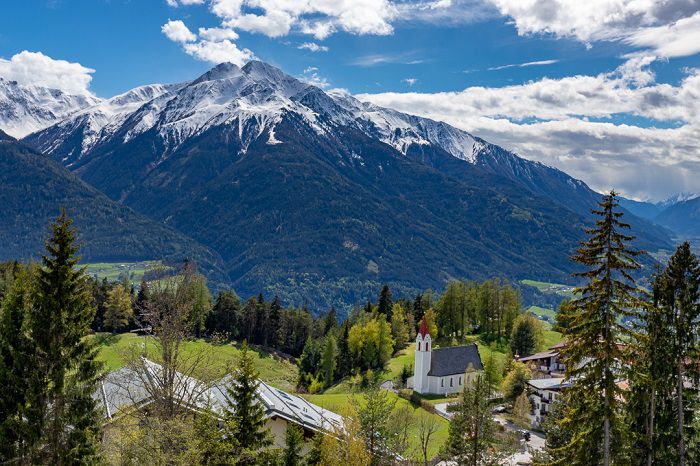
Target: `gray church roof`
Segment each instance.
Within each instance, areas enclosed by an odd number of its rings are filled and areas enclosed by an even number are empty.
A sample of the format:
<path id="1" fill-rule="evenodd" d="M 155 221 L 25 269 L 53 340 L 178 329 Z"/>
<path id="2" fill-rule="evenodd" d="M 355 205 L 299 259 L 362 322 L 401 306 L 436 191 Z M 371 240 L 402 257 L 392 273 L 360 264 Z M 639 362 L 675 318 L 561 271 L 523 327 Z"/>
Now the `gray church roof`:
<path id="1" fill-rule="evenodd" d="M 427 375 L 430 376 L 440 377 L 452 375 L 459 375 L 463 374 L 470 368 L 474 370 L 483 370 L 483 365 L 476 344 L 451 347 L 434 349 L 431 354 L 431 368 Z"/>

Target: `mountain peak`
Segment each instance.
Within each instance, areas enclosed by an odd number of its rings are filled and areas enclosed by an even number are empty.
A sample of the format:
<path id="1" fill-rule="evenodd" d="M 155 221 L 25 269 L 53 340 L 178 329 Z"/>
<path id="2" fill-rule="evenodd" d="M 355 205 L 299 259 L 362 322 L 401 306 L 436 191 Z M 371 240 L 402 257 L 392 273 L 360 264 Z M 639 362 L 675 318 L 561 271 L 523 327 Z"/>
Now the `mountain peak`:
<path id="1" fill-rule="evenodd" d="M 193 81 L 192 84 L 197 84 L 203 82 L 230 78 L 242 75 L 241 74 L 241 68 L 234 64 L 229 62 L 224 62 L 217 65 Z"/>

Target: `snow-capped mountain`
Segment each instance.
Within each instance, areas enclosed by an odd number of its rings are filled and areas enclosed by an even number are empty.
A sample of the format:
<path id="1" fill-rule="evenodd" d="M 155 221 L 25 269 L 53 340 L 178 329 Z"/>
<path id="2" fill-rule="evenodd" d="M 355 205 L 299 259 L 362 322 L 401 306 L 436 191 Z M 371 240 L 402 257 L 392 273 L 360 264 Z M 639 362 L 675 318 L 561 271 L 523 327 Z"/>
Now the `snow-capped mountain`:
<path id="1" fill-rule="evenodd" d="M 450 125 L 365 103 L 343 91 L 324 91 L 262 62 L 252 61 L 242 67 L 222 63 L 196 79 L 181 84 L 145 86 L 81 110 L 22 140 L 65 166 L 116 201 L 175 228 L 222 255 L 232 285 L 243 294 L 265 291 L 299 304 L 312 296 L 318 306 L 347 305 L 366 299 L 367 295 L 348 295 L 352 289 L 371 290 L 385 281 L 408 293 L 429 287 L 440 288 L 449 278 L 534 277 L 565 283 L 572 272 L 569 258 L 599 196 L 584 183 L 556 169 L 524 158 Z M 666 230 L 637 218 L 631 218 L 642 249 L 653 250 L 670 245 Z"/>
<path id="2" fill-rule="evenodd" d="M 244 150 L 254 140 L 267 133 L 269 144 L 284 143 L 275 138 L 275 128 L 285 113 L 296 113 L 320 134 L 331 132 L 336 126 L 353 124 L 367 134 L 388 144 L 405 154 L 411 145 L 436 145 L 456 157 L 474 163 L 485 144 L 472 136 L 447 124 L 413 116 L 361 102 L 345 92 L 337 91 L 328 93 L 283 73 L 279 69 L 258 61 L 252 61 L 242 68 L 229 63 L 223 63 L 191 82 L 178 85 L 153 85 L 138 88 L 75 113 L 39 135 L 30 138 L 42 152 L 60 159 L 80 153 L 84 154 L 103 141 L 107 141 L 118 134 L 122 142 L 127 142 L 135 136 L 155 128 L 163 140 L 166 150 L 174 150 L 186 140 L 215 126 L 235 125 Z M 63 145 L 68 140 L 76 142 L 75 135 L 81 135 L 79 147 Z"/>
<path id="3" fill-rule="evenodd" d="M 700 197 L 700 194 L 694 193 L 681 192 L 667 198 L 660 202 L 656 203 L 656 205 L 663 209 L 667 208 L 680 203 L 693 200 Z"/>
<path id="4" fill-rule="evenodd" d="M 23 137 L 30 133 L 46 128 L 54 124 L 79 110 L 98 104 L 101 100 L 91 95 L 76 95 L 68 94 L 60 90 L 33 85 L 23 85 L 0 77 L 0 129 L 14 137 Z"/>

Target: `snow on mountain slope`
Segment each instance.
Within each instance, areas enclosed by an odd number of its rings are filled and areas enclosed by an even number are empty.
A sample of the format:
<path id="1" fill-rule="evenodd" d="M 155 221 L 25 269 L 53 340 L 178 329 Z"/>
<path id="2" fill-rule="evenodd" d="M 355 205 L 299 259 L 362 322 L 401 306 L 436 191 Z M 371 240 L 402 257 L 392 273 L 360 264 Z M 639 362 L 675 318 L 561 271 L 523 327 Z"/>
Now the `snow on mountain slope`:
<path id="1" fill-rule="evenodd" d="M 51 89 L 34 85 L 22 85 L 17 82 L 0 78 L 0 128 L 10 135 L 19 138 L 31 133 L 48 127 L 79 110 L 98 104 L 101 100 L 91 95 L 72 95 L 56 89 Z"/>
<path id="2" fill-rule="evenodd" d="M 361 102 L 346 92 L 340 91 L 325 92 L 318 88 L 287 75 L 273 66 L 257 61 L 251 61 L 242 68 L 229 63 L 222 63 L 193 81 L 179 85 L 162 85 L 144 86 L 75 113 L 52 127 L 30 138 L 39 150 L 56 158 L 69 165 L 103 141 L 119 136 L 124 143 L 144 132 L 155 128 L 162 138 L 166 152 L 174 150 L 189 138 L 218 125 L 232 125 L 236 128 L 243 150 L 254 140 L 267 132 L 269 144 L 285 143 L 275 137 L 274 129 L 286 112 L 296 113 L 320 134 L 326 133 L 341 125 L 354 125 L 370 136 L 388 144 L 405 154 L 411 145 L 436 145 L 457 158 L 474 163 L 485 144 L 468 133 L 444 123 L 409 115 Z"/>

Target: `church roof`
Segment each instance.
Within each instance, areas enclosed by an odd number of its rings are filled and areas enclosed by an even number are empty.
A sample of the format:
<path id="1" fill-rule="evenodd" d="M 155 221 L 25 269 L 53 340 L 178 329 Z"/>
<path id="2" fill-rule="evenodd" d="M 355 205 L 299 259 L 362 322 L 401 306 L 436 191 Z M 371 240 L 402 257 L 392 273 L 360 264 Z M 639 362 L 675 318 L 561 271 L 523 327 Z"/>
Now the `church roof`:
<path id="1" fill-rule="evenodd" d="M 470 345 L 433 349 L 431 356 L 431 368 L 427 375 L 432 376 L 439 377 L 451 375 L 460 375 L 465 373 L 470 366 L 474 370 L 483 370 L 483 365 L 476 344 Z"/>

